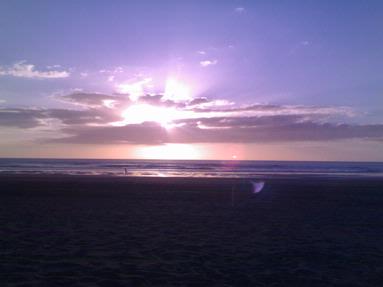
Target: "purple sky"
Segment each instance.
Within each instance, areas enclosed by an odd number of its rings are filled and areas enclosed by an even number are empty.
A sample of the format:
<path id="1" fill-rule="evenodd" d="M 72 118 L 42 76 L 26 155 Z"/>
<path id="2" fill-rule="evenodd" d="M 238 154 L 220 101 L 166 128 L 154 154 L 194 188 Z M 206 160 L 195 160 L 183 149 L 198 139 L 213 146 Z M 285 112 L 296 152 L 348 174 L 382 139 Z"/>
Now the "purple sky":
<path id="1" fill-rule="evenodd" d="M 353 160 L 383 160 L 383 2 L 378 1 L 34 1 L 8 1 L 0 2 L 0 156 L 7 157 L 185 158 L 228 159 Z"/>

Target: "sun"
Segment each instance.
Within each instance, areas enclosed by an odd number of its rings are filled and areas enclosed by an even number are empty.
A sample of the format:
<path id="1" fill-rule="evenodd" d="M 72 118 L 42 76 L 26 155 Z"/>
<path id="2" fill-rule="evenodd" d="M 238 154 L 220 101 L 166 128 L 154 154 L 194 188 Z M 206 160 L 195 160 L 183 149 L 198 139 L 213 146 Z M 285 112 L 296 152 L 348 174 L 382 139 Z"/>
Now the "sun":
<path id="1" fill-rule="evenodd" d="M 180 125 L 174 122 L 179 119 L 191 118 L 191 117 L 195 116 L 192 111 L 176 107 L 178 103 L 186 102 L 191 100 L 190 89 L 187 85 L 170 76 L 166 82 L 161 101 L 155 105 L 139 101 L 145 94 L 146 85 L 151 81 L 151 77 L 135 83 L 123 84 L 118 86 L 121 92 L 128 94 L 131 101 L 131 104 L 123 110 L 121 114 L 122 120 L 117 122 L 113 122 L 112 125 L 117 126 L 123 126 L 131 124 L 141 124 L 145 122 L 155 122 L 168 130 Z M 173 104 L 172 106 L 168 106 L 169 102 Z M 104 103 L 110 105 L 113 103 Z"/>
<path id="2" fill-rule="evenodd" d="M 165 100 L 170 100 L 176 102 L 188 101 L 192 99 L 191 94 L 190 87 L 176 79 L 171 77 L 169 77 L 166 82 L 165 86 L 164 97 Z"/>

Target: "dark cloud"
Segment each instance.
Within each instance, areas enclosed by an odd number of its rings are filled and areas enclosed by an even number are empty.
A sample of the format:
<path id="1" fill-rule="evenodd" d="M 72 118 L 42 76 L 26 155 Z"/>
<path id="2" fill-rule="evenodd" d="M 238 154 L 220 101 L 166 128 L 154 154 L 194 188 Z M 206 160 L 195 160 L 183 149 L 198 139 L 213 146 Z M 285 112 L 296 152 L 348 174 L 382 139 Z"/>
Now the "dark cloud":
<path id="1" fill-rule="evenodd" d="M 121 117 L 110 111 L 106 110 L 91 109 L 87 110 L 50 109 L 13 109 L 5 108 L 0 110 L 0 126 L 4 126 L 20 128 L 34 128 L 40 126 L 44 126 L 44 120 L 55 119 L 60 121 L 66 125 L 75 125 L 98 124 L 104 124 L 121 120 Z"/>
<path id="2" fill-rule="evenodd" d="M 142 96 L 134 103 L 176 108 L 180 111 L 194 111 L 193 117 L 200 114 L 200 118 L 186 118 L 173 121 L 174 127 L 167 130 L 158 123 L 150 122 L 125 125 L 121 113 L 132 104 L 126 95 L 109 95 L 85 93 L 76 93 L 61 97 L 68 102 L 85 106 L 84 110 L 62 109 L 18 109 L 4 108 L 0 109 L 0 126 L 6 126 L 20 128 L 32 128 L 44 125 L 48 119 L 60 121 L 61 125 L 56 125 L 58 134 L 63 136 L 55 142 L 72 143 L 91 143 L 100 144 L 123 143 L 157 144 L 164 143 L 211 143 L 216 142 L 239 143 L 296 141 L 326 141 L 357 138 L 362 139 L 379 140 L 383 138 L 383 124 L 371 125 L 338 124 L 327 120 L 332 116 L 347 116 L 353 112 L 348 108 L 304 106 L 252 105 L 228 108 L 228 105 L 220 106 L 205 98 L 197 98 L 189 102 L 177 103 L 169 100 L 165 100 L 163 95 L 150 95 Z"/>
<path id="3" fill-rule="evenodd" d="M 45 114 L 43 110 L 25 109 L 10 109 L 4 108 L 0 110 L 0 126 L 12 127 L 23 128 L 31 128 L 36 127 L 42 125 L 41 119 L 45 118 Z"/>
<path id="4" fill-rule="evenodd" d="M 129 102 L 129 100 L 127 96 L 119 95 L 114 95 L 114 96 L 96 93 L 73 93 L 68 95 L 60 96 L 60 99 L 74 104 L 82 105 L 90 107 L 101 107 L 105 106 L 105 101 L 112 101 L 116 103 L 117 105 L 125 102 Z"/>
<path id="5" fill-rule="evenodd" d="M 157 95 L 146 95 L 142 96 L 138 99 L 138 103 L 150 104 L 150 105 L 166 107 L 176 107 L 181 108 L 185 107 L 185 104 L 183 103 L 177 103 L 173 101 L 168 99 L 164 99 L 164 95 L 159 94 Z"/>
<path id="6" fill-rule="evenodd" d="M 59 99 L 70 103 L 84 106 L 90 108 L 100 108 L 107 107 L 108 101 L 112 107 L 117 108 L 122 108 L 133 103 L 129 98 L 129 94 L 122 94 L 118 93 L 113 95 L 100 94 L 96 93 L 74 93 L 64 96 L 60 96 Z M 167 99 L 165 99 L 164 95 L 160 94 L 153 95 L 147 94 L 139 97 L 136 103 L 147 104 L 158 106 L 169 107 L 177 107 L 182 108 L 186 106 L 186 103 L 180 103 Z"/>
<path id="7" fill-rule="evenodd" d="M 203 143 L 216 142 L 239 143 L 269 142 L 290 141 L 317 141 L 359 138 L 366 139 L 376 139 L 383 138 L 383 125 L 360 125 L 334 124 L 326 123 L 322 124 L 309 121 L 300 122 L 300 117 L 294 116 L 270 116 L 268 117 L 236 118 L 204 119 L 192 120 L 183 121 L 184 125 L 167 130 L 157 124 L 151 123 L 146 123 L 138 125 L 131 125 L 120 127 L 83 127 L 78 129 L 74 128 L 66 130 L 71 136 L 57 140 L 61 142 L 82 143 L 138 143 L 147 144 L 170 143 Z M 203 123 L 204 127 L 200 128 Z"/>
<path id="8" fill-rule="evenodd" d="M 188 119 L 176 121 L 176 123 L 184 123 L 191 124 L 194 126 L 204 126 L 207 128 L 228 128 L 245 127 L 268 126 L 273 126 L 282 125 L 288 122 L 295 122 L 304 121 L 304 117 L 300 115 L 276 115 L 274 116 L 264 116 L 238 117 L 220 117 L 204 118 Z"/>
<path id="9" fill-rule="evenodd" d="M 253 113 L 266 115 L 264 114 L 268 113 L 274 115 L 279 114 L 283 114 L 292 115 L 296 114 L 303 115 L 301 114 L 312 115 L 329 115 L 327 116 L 336 115 L 345 115 L 349 116 L 353 115 L 353 111 L 347 107 L 338 107 L 304 106 L 280 105 L 258 104 L 251 105 L 247 105 L 240 107 L 228 107 L 228 105 L 215 105 L 214 106 L 214 102 L 209 102 L 213 104 L 203 107 L 197 105 L 196 107 L 192 107 L 193 111 L 198 112 L 217 112 L 217 111 L 225 113 Z"/>
<path id="10" fill-rule="evenodd" d="M 244 118 L 237 118 L 233 121 L 230 119 L 220 121 L 221 126 L 217 124 L 213 127 L 207 126 L 202 129 L 198 123 L 190 123 L 172 132 L 171 141 L 174 142 L 229 142 L 236 143 L 292 141 L 316 141 L 346 139 L 358 138 L 367 139 L 372 139 L 383 138 L 383 125 L 350 125 L 344 124 L 318 123 L 310 121 L 297 122 L 295 116 L 289 117 L 278 117 L 256 118 L 252 119 Z"/>
<path id="11" fill-rule="evenodd" d="M 121 120 L 121 117 L 117 115 L 111 111 L 104 109 L 75 110 L 59 109 L 50 109 L 45 112 L 46 117 L 59 120 L 63 123 L 67 125 L 95 124 L 103 124 L 107 123 Z"/>
<path id="12" fill-rule="evenodd" d="M 148 122 L 140 124 L 135 124 L 117 127 L 116 126 L 102 127 L 91 127 L 67 128 L 61 131 L 71 135 L 63 138 L 53 140 L 54 142 L 69 143 L 103 144 L 120 143 L 152 144 L 159 144 L 168 142 L 168 134 L 165 129 L 156 123 Z"/>
<path id="13" fill-rule="evenodd" d="M 198 97 L 200 98 L 196 98 L 191 101 L 190 101 L 188 105 L 191 106 L 199 105 L 209 103 L 210 101 L 205 97 Z"/>

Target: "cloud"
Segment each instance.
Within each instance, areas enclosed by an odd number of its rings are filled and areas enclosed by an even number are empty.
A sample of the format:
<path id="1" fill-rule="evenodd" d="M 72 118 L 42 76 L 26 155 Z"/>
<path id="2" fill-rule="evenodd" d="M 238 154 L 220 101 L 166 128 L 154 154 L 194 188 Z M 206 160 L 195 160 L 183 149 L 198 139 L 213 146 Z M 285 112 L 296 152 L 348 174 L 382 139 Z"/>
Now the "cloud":
<path id="1" fill-rule="evenodd" d="M 0 66 L 0 76 L 9 76 L 26 78 L 43 79 L 51 79 L 66 78 L 70 76 L 70 73 L 66 71 L 52 70 L 42 71 L 36 70 L 34 64 L 28 64 L 23 61 L 14 64 L 10 67 L 6 67 Z"/>
<path id="2" fill-rule="evenodd" d="M 357 125 L 330 123 L 323 123 L 306 120 L 303 116 L 297 115 L 285 115 L 283 116 L 276 115 L 272 116 L 248 117 L 233 117 L 205 118 L 188 120 L 179 132 L 174 140 L 178 142 L 269 142 L 292 141 L 317 141 L 359 138 L 366 139 L 379 139 L 383 138 L 383 125 Z"/>
<path id="3" fill-rule="evenodd" d="M 129 125 L 118 127 L 83 127 L 66 129 L 64 132 L 71 135 L 55 140 L 56 142 L 73 143 L 92 143 L 96 144 L 111 143 L 133 143 L 148 144 L 171 143 L 239 143 L 303 141 L 322 141 L 346 139 L 383 139 L 383 125 L 359 125 L 337 124 L 326 123 L 322 124 L 310 121 L 303 121 L 299 116 L 271 116 L 269 117 L 237 118 L 222 118 L 187 120 L 178 122 L 183 124 L 168 131 L 158 124 L 151 122 L 147 122 L 140 124 Z"/>
<path id="4" fill-rule="evenodd" d="M 243 7 L 237 7 L 233 10 L 237 13 L 243 13 L 247 10 Z"/>
<path id="5" fill-rule="evenodd" d="M 120 66 L 118 66 L 111 69 L 102 69 L 98 70 L 98 73 L 111 76 L 115 76 L 123 74 L 125 71 L 124 67 Z"/>
<path id="6" fill-rule="evenodd" d="M 205 67 L 212 66 L 210 65 L 215 65 L 219 62 L 216 60 L 203 60 L 205 61 L 200 61 L 200 66 Z"/>
<path id="7" fill-rule="evenodd" d="M 76 125 L 83 125 L 87 126 L 98 125 L 104 126 L 121 119 L 121 117 L 105 109 L 76 110 L 60 109 L 48 109 L 44 111 L 44 119 L 54 119 L 59 120 L 62 124 L 71 126 Z"/>
<path id="8" fill-rule="evenodd" d="M 45 117 L 44 112 L 40 110 L 28 109 L 0 108 L 0 126 L 10 127 L 23 128 L 31 128 L 36 127 L 42 125 L 41 119 Z"/>
<path id="9" fill-rule="evenodd" d="M 52 140 L 48 142 L 72 143 L 101 144 L 108 144 L 113 143 L 122 144 L 126 143 L 147 144 L 161 144 L 168 141 L 168 134 L 165 128 L 156 123 L 150 122 L 146 122 L 141 124 L 134 124 L 118 127 L 119 126 L 103 127 L 93 127 L 67 128 L 62 131 L 68 134 L 72 134 L 70 136 Z"/>
<path id="10" fill-rule="evenodd" d="M 211 101 L 205 97 L 198 97 L 200 98 L 195 98 L 191 101 L 189 102 L 189 106 L 198 106 L 209 103 Z"/>
<path id="11" fill-rule="evenodd" d="M 59 100 L 81 106 L 91 108 L 98 108 L 105 107 L 109 108 L 116 107 L 124 103 L 129 102 L 129 100 L 127 97 L 120 95 L 109 95 L 97 93 L 85 93 L 79 92 L 75 93 L 58 97 Z"/>
<path id="12" fill-rule="evenodd" d="M 127 94 L 132 101 L 137 101 L 138 98 L 145 94 L 146 89 L 149 83 L 152 82 L 152 78 L 145 78 L 138 81 L 130 82 L 119 84 L 117 86 L 117 91 L 122 94 Z"/>
<path id="13" fill-rule="evenodd" d="M 80 126 L 95 125 L 106 125 L 109 123 L 121 120 L 120 116 L 106 109 L 71 110 L 69 109 L 31 109 L 9 108 L 0 108 L 0 126 L 20 128 L 33 128 L 45 126 L 47 120 L 58 120 L 62 125 L 67 126 L 82 125 Z"/>
<path id="14" fill-rule="evenodd" d="M 155 95 L 149 95 L 141 96 L 138 101 L 138 103 L 150 104 L 151 105 L 163 107 L 175 107 L 184 108 L 186 104 L 185 102 L 177 102 L 173 100 L 169 99 L 163 95 L 159 94 Z"/>
<path id="15" fill-rule="evenodd" d="M 354 110 L 349 107 L 334 107 L 318 106 L 284 105 L 257 104 L 241 106 L 242 107 L 235 106 L 235 103 L 224 100 L 214 100 L 203 103 L 192 108 L 194 112 L 205 113 L 212 113 L 229 116 L 236 116 L 240 115 L 244 117 L 257 116 L 267 116 L 274 115 L 272 116 L 285 115 L 296 115 L 305 116 L 305 118 L 327 120 L 333 117 L 351 117 L 355 116 Z"/>
<path id="16" fill-rule="evenodd" d="M 383 125 L 354 125 L 325 123 L 323 124 L 310 121 L 299 121 L 296 116 L 281 118 L 277 118 L 273 117 L 248 119 L 244 118 L 234 119 L 225 119 L 218 125 L 203 126 L 199 123 L 190 123 L 174 133 L 175 137 L 171 141 L 178 142 L 228 142 L 235 143 L 274 142 L 299 141 L 316 141 L 360 138 L 367 139 L 372 139 L 383 138 Z"/>
<path id="17" fill-rule="evenodd" d="M 293 55 L 301 51 L 303 51 L 303 49 L 307 49 L 311 44 L 311 42 L 307 40 L 303 40 L 301 41 L 296 43 L 292 46 L 288 52 L 289 55 Z"/>
<path id="18" fill-rule="evenodd" d="M 125 108 L 134 103 L 138 104 L 140 103 L 144 104 L 148 104 L 157 106 L 172 107 L 185 107 L 186 102 L 177 102 L 166 98 L 166 96 L 162 94 L 139 94 L 132 102 L 130 94 L 121 94 L 109 95 L 98 93 L 93 93 L 78 92 L 62 96 L 58 96 L 57 99 L 64 102 L 69 103 L 87 108 L 100 108 L 104 107 L 116 109 L 125 107 Z"/>
<path id="19" fill-rule="evenodd" d="M 65 143 L 92 143 L 96 144 L 129 143 L 151 144 L 172 143 L 213 143 L 217 142 L 236 143 L 276 142 L 297 141 L 330 141 L 344 139 L 363 139 L 381 141 L 383 137 L 383 124 L 368 125 L 346 124 L 342 122 L 346 119 L 355 115 L 355 111 L 348 107 L 339 107 L 263 104 L 252 104 L 239 106 L 226 100 L 212 99 L 201 97 L 177 102 L 167 99 L 164 94 L 149 95 L 141 95 L 134 102 L 125 94 L 110 95 L 104 94 L 78 92 L 59 97 L 60 100 L 73 105 L 73 109 L 38 109 L 0 108 L 0 126 L 28 129 L 39 127 L 54 129 L 56 135 L 54 141 Z M 139 115 L 134 107 L 141 107 Z M 53 122 L 55 126 L 49 126 Z"/>

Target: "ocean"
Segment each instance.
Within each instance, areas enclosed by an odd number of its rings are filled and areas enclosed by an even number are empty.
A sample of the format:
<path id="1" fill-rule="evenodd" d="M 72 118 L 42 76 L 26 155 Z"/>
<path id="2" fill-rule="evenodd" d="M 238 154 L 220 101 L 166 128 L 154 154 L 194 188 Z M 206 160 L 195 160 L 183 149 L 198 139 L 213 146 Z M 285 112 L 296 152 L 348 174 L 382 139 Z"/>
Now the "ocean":
<path id="1" fill-rule="evenodd" d="M 134 160 L 102 159 L 20 159 L 4 158 L 0 160 L 0 174 L 50 174 L 83 175 L 138 176 L 188 177 L 223 177 L 244 178 L 278 176 L 295 176 L 299 175 L 314 176 L 335 176 L 345 177 L 366 176 L 383 177 L 383 162 L 325 162 L 281 161 L 212 161 L 190 160 Z"/>

